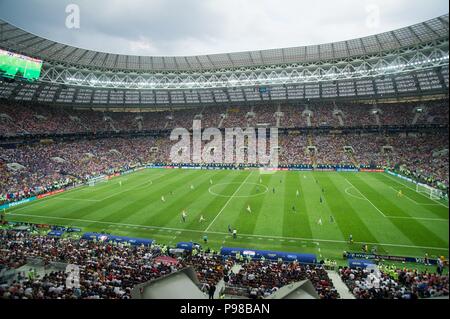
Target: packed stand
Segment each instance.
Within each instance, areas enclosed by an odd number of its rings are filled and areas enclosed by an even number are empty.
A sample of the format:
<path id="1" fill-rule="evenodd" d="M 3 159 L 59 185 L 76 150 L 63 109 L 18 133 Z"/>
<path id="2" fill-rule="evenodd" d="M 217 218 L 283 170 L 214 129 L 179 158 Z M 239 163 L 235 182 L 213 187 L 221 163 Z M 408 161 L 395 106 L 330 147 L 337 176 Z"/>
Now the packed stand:
<path id="1" fill-rule="evenodd" d="M 222 127 L 241 127 L 254 126 L 258 123 L 269 123 L 272 127 L 276 125 L 275 113 L 279 108 L 274 105 L 265 105 L 252 107 L 235 105 L 231 106 L 218 106 L 199 108 L 167 109 L 162 110 L 154 109 L 150 111 L 142 109 L 138 112 L 119 112 L 87 110 L 30 103 L 0 102 L 0 136 L 31 134 L 57 134 L 120 131 L 124 132 L 172 129 L 176 127 L 190 128 L 196 115 L 202 114 L 203 127 L 218 127 L 222 114 L 227 114 L 227 118 L 223 119 Z M 328 103 L 305 105 L 281 105 L 279 109 L 283 114 L 280 123 L 280 127 L 308 127 L 308 122 L 303 112 L 307 110 L 313 111 L 310 119 L 312 127 L 328 126 L 335 127 L 345 126 L 349 127 L 375 125 L 412 125 L 414 120 L 417 109 L 422 109 L 416 120 L 415 124 L 448 124 L 449 114 L 448 107 L 448 99 L 438 101 L 382 104 L 375 105 L 350 103 L 332 104 Z M 255 112 L 255 117 L 248 117 L 247 113 L 251 111 Z M 376 115 L 371 111 L 375 109 L 379 110 Z M 338 117 L 333 111 L 341 111 Z"/>
<path id="2" fill-rule="evenodd" d="M 370 269 L 352 269 L 348 267 L 340 267 L 339 272 L 340 276 L 351 292 L 357 299 L 408 299 L 429 298 L 445 296 L 449 296 L 449 277 L 446 275 L 424 272 L 418 272 L 417 270 L 403 269 L 398 269 L 394 267 L 382 267 L 378 270 Z"/>
<path id="3" fill-rule="evenodd" d="M 304 280 L 310 280 L 318 293 L 321 299 L 338 299 L 339 295 L 328 276 L 327 272 L 322 266 L 314 265 L 306 265 L 295 262 L 286 263 L 279 261 L 257 261 L 253 260 L 243 264 L 241 270 L 237 273 L 230 273 L 229 283 L 226 286 L 226 292 L 230 294 L 235 294 L 254 299 L 263 298 L 269 296 L 280 288 L 288 284 Z"/>

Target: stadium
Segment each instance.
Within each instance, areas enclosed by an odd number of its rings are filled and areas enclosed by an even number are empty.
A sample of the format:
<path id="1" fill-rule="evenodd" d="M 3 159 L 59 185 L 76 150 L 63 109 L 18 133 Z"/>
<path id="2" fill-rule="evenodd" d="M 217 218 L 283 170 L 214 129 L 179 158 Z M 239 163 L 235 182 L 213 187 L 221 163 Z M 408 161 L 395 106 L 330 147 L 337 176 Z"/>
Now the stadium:
<path id="1" fill-rule="evenodd" d="M 343 41 L 285 48 L 200 55 L 170 56 L 129 55 L 85 49 L 47 39 L 0 18 L 0 299 L 425 299 L 448 298 L 449 204 L 449 141 L 449 17 L 447 13 L 431 19 L 386 32 Z"/>

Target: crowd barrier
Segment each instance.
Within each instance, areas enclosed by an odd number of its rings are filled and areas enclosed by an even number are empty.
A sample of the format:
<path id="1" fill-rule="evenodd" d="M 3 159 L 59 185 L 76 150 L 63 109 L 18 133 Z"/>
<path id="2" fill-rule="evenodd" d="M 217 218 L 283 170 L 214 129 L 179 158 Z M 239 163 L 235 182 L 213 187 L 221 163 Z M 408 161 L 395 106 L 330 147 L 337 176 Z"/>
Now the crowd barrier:
<path id="1" fill-rule="evenodd" d="M 434 265 L 438 264 L 436 259 L 431 259 L 425 260 L 425 258 L 412 257 L 396 256 L 385 255 L 381 255 L 366 253 L 356 253 L 348 252 L 346 255 L 347 258 L 352 259 L 376 260 L 380 260 L 396 262 L 420 263 L 425 263 Z"/>
<path id="2" fill-rule="evenodd" d="M 197 243 L 191 242 L 178 242 L 176 246 L 176 248 L 181 249 L 188 251 L 192 251 L 194 248 L 198 249 L 202 248 L 200 247 L 202 246 Z"/>
<path id="3" fill-rule="evenodd" d="M 349 267 L 353 269 L 358 268 L 367 268 L 368 266 L 375 265 L 375 262 L 371 260 L 363 259 L 349 259 L 348 262 Z"/>
<path id="4" fill-rule="evenodd" d="M 155 241 L 151 239 L 136 238 L 124 236 L 118 236 L 106 234 L 88 232 L 84 234 L 83 233 L 82 239 L 88 240 L 92 240 L 108 242 L 127 243 L 133 245 L 144 245 L 149 246 Z"/>
<path id="5" fill-rule="evenodd" d="M 303 263 L 313 264 L 317 263 L 317 259 L 315 254 L 306 254 L 300 253 L 286 252 L 263 250 L 255 250 L 243 248 L 239 248 L 223 247 L 220 252 L 222 256 L 229 257 L 235 257 L 237 253 L 245 257 L 250 257 L 253 259 L 260 259 L 263 257 L 270 260 L 276 260 L 281 259 L 284 261 L 297 261 Z"/>

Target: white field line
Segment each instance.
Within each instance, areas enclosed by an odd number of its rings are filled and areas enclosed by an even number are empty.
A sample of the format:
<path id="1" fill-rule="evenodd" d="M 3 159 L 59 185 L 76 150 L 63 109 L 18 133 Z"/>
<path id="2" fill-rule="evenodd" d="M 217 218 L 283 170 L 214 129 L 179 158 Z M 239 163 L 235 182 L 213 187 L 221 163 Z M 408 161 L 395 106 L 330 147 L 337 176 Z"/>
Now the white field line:
<path id="1" fill-rule="evenodd" d="M 82 186 L 78 186 L 57 194 L 33 201 L 28 203 L 24 203 L 23 205 L 11 207 L 6 210 L 6 211 L 10 211 L 14 212 L 29 208 L 36 205 L 37 204 L 42 204 L 46 202 L 51 199 L 58 199 L 63 195 L 70 194 L 71 192 L 83 190 L 82 188 L 86 187 L 86 185 L 80 185 Z M 40 205 L 43 206 L 45 205 Z"/>
<path id="2" fill-rule="evenodd" d="M 425 206 L 439 206 L 439 204 L 435 203 L 437 204 L 430 204 L 420 203 L 416 201 L 408 196 L 404 194 L 402 195 L 405 197 L 416 204 L 416 205 Z M 398 192 L 398 190 L 391 186 L 390 186 L 394 191 Z"/>
<path id="3" fill-rule="evenodd" d="M 72 198 L 68 197 L 57 197 L 53 199 L 58 200 L 80 201 L 95 202 L 99 202 L 103 200 L 89 199 Z"/>
<path id="4" fill-rule="evenodd" d="M 366 196 L 349 181 L 344 177 L 348 183 L 354 187 L 375 209 L 383 215 L 383 217 L 393 219 L 412 219 L 423 220 L 440 221 L 444 221 L 448 222 L 448 219 L 430 218 L 415 217 L 405 216 L 388 216 L 386 215 L 373 204 Z"/>
<path id="5" fill-rule="evenodd" d="M 356 198 L 360 200 L 365 200 L 365 198 L 356 196 L 356 195 L 349 193 L 348 190 L 354 188 L 352 187 L 348 187 L 345 189 L 345 193 L 350 196 Z"/>
<path id="6" fill-rule="evenodd" d="M 154 184 L 152 180 L 146 180 L 145 182 L 141 183 L 138 184 L 130 188 L 126 188 L 125 186 L 125 189 L 121 191 L 112 193 L 112 194 L 105 197 L 101 199 L 85 199 L 79 198 L 63 197 L 59 197 L 53 199 L 64 200 L 82 201 L 93 202 L 100 202 L 128 191 L 130 191 L 136 188 L 147 184 L 150 183 L 150 185 Z M 107 185 L 110 186 L 111 184 Z"/>
<path id="7" fill-rule="evenodd" d="M 399 216 L 386 216 L 386 218 L 397 219 L 412 219 L 423 220 L 440 221 L 449 222 L 449 220 L 447 219 L 433 218 L 417 217 Z"/>
<path id="8" fill-rule="evenodd" d="M 153 184 L 153 180 L 156 180 L 166 175 L 167 174 L 158 174 L 151 176 L 153 178 L 142 183 L 140 183 L 130 188 L 125 189 L 122 191 L 116 192 L 110 195 L 105 197 L 106 198 L 99 199 L 99 201 L 103 201 L 110 198 L 118 195 L 129 191 L 135 189 L 139 187 L 148 184 L 149 182 L 151 186 Z M 155 177 L 157 178 L 154 178 Z"/>
<path id="9" fill-rule="evenodd" d="M 141 183 L 138 184 L 130 188 L 127 188 L 121 191 L 112 193 L 112 194 L 101 199 L 99 200 L 102 201 L 106 200 L 110 198 L 126 192 L 130 191 L 139 187 L 145 185 L 149 183 L 151 183 L 150 185 L 154 184 L 153 183 L 152 180 L 146 180 L 145 182 Z M 120 185 L 119 187 L 121 187 Z"/>
<path id="10" fill-rule="evenodd" d="M 140 229 L 150 229 L 169 230 L 181 232 L 205 233 L 207 231 L 197 230 L 192 230 L 186 229 L 165 227 L 153 226 L 147 226 L 135 224 L 119 223 L 99 221 L 83 219 L 78 219 L 62 217 L 37 215 L 25 214 L 6 213 L 7 215 L 14 216 L 35 217 L 33 218 L 64 220 L 78 222 L 97 224 L 113 225 L 122 226 Z M 273 236 L 254 234 L 245 234 L 243 233 L 238 236 L 245 237 L 270 238 L 284 240 L 294 240 L 316 242 L 343 243 L 348 244 L 348 241 L 341 240 L 321 239 L 294 237 Z M 448 247 L 437 247 L 421 246 L 398 244 L 366 242 L 355 242 L 357 244 L 364 244 L 383 246 L 413 248 L 424 249 L 443 250 L 448 251 Z M 228 232 L 209 231 L 206 233 L 222 235 L 229 235 Z"/>
<path id="11" fill-rule="evenodd" d="M 245 183 L 248 178 L 249 178 L 253 171 L 250 171 L 250 173 L 248 175 L 240 185 L 231 196 L 227 201 L 222 208 L 211 222 L 205 230 L 205 232 L 209 230 L 209 229 L 215 221 L 220 215 L 222 213 L 229 203 L 238 192 Z"/>
<path id="12" fill-rule="evenodd" d="M 7 209 L 7 211 L 11 211 L 14 212 L 29 208 L 37 204 L 41 204 L 49 200 L 54 199 L 63 199 L 67 197 L 62 197 L 76 191 L 78 192 L 83 191 L 90 188 L 86 185 L 80 185 L 78 186 L 70 189 L 58 194 L 46 197 L 42 199 L 37 200 L 27 203 L 23 205 L 12 207 Z M 158 177 L 164 176 L 167 174 L 156 174 L 158 175 L 152 175 L 151 177 L 159 176 Z M 105 199 L 94 200 L 92 199 L 88 201 L 101 201 Z M 74 200 L 74 197 L 70 199 Z M 79 200 L 81 199 L 76 199 Z"/>
<path id="13" fill-rule="evenodd" d="M 343 176 L 346 181 L 361 194 L 364 198 L 365 199 L 384 217 L 386 217 L 386 215 L 371 202 L 361 191 L 357 188 L 344 176 Z"/>
<path id="14" fill-rule="evenodd" d="M 418 192 L 413 188 L 405 184 L 398 181 L 393 177 L 386 173 L 383 175 L 389 178 L 398 184 L 399 184 L 412 190 L 418 194 L 419 194 L 426 198 L 435 202 L 440 205 L 444 206 L 444 207 L 448 208 L 450 207 L 440 202 L 430 198 L 421 193 Z"/>

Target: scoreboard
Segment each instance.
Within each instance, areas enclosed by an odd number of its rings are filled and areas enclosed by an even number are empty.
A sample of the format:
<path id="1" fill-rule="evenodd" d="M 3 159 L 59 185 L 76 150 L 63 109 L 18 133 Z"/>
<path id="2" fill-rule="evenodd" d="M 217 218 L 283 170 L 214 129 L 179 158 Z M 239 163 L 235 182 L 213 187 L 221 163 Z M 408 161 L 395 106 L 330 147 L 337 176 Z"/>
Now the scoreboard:
<path id="1" fill-rule="evenodd" d="M 39 78 L 41 72 L 42 64 L 42 60 L 36 59 L 22 55 L 0 49 L 0 75 L 6 77 L 13 78 L 17 77 L 22 78 L 29 80 L 35 80 Z"/>

